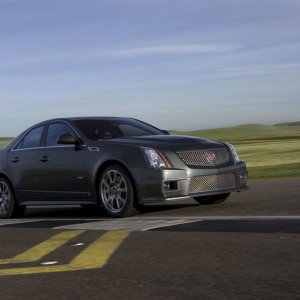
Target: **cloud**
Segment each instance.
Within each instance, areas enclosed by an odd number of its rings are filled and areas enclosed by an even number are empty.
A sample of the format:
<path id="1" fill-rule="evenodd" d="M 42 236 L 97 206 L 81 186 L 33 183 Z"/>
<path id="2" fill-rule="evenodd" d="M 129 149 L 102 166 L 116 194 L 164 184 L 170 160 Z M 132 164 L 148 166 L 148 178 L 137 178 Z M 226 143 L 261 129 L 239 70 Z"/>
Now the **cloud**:
<path id="1" fill-rule="evenodd" d="M 124 58 L 128 57 L 145 56 L 149 55 L 172 54 L 200 54 L 211 53 L 211 54 L 232 52 L 240 49 L 240 46 L 231 44 L 180 44 L 176 45 L 164 45 L 148 47 L 144 47 L 124 49 L 114 51 L 107 53 L 101 53 L 109 56 L 125 57 Z"/>
<path id="2" fill-rule="evenodd" d="M 242 48 L 241 46 L 232 44 L 178 44 L 174 45 L 162 45 L 156 46 L 140 47 L 110 50 L 85 52 L 85 54 L 77 53 L 62 53 L 41 56 L 35 55 L 28 57 L 25 56 L 8 60 L 4 57 L 0 58 L 0 62 L 2 69 L 23 67 L 32 65 L 49 64 L 78 65 L 104 62 L 106 61 L 123 60 L 140 57 L 167 55 L 186 55 L 209 54 L 218 54 L 234 52 Z"/>

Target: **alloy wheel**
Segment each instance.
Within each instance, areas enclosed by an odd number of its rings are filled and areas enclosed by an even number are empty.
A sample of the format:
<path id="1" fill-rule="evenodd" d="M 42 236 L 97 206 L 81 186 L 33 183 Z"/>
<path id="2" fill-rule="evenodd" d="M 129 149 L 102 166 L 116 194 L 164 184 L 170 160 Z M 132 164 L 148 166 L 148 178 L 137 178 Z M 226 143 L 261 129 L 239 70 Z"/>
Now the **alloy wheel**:
<path id="1" fill-rule="evenodd" d="M 108 170 L 103 176 L 101 182 L 101 195 L 103 204 L 106 208 L 108 210 L 113 213 L 117 213 L 121 212 L 124 208 L 127 202 L 128 192 L 126 182 L 124 177 L 119 171 L 115 170 Z"/>
<path id="2" fill-rule="evenodd" d="M 8 186 L 4 181 L 0 181 L 0 216 L 5 215 L 8 213 L 10 206 L 11 202 L 11 198 L 10 191 Z"/>

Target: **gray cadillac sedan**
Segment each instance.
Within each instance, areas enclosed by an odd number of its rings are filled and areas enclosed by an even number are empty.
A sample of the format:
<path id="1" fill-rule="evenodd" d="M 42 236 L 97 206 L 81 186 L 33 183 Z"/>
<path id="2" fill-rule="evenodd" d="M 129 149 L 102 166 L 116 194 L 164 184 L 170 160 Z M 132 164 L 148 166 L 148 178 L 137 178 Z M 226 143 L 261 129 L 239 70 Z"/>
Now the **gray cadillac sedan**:
<path id="1" fill-rule="evenodd" d="M 227 199 L 231 193 L 247 188 L 247 171 L 245 163 L 240 161 L 233 145 L 221 142 L 216 142 L 195 137 L 169 135 L 167 131 L 161 130 L 136 119 L 109 117 L 80 117 L 49 120 L 35 125 L 18 136 L 4 149 L 0 151 L 0 218 L 20 216 L 29 205 L 89 205 L 102 205 L 108 214 L 115 217 L 125 217 L 137 214 L 143 204 L 185 199 L 192 197 L 200 204 L 218 203 Z"/>

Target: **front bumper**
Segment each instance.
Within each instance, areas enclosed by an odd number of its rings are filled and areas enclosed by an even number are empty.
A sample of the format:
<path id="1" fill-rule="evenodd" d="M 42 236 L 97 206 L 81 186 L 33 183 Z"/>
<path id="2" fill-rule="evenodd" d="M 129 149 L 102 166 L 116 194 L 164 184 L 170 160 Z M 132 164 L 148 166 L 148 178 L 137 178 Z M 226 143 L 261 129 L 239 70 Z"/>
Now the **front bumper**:
<path id="1" fill-rule="evenodd" d="M 187 199 L 191 197 L 195 197 L 219 194 L 233 192 L 238 192 L 247 188 L 248 173 L 245 162 L 238 162 L 236 164 L 221 168 L 202 168 L 168 169 L 164 170 L 142 169 L 137 169 L 133 170 L 139 201 L 142 204 Z"/>

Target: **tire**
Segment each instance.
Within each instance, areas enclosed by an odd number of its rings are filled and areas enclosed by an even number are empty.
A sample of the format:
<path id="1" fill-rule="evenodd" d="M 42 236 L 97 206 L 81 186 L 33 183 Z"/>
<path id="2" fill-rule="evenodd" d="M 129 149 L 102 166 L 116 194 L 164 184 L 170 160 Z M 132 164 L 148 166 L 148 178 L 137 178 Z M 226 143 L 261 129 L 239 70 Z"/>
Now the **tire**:
<path id="1" fill-rule="evenodd" d="M 199 204 L 204 205 L 215 204 L 223 202 L 226 200 L 227 200 L 231 193 L 223 193 L 225 194 L 220 194 L 208 196 L 198 197 L 194 197 L 194 198 Z"/>
<path id="2" fill-rule="evenodd" d="M 16 217 L 19 217 L 23 215 L 26 208 L 26 206 L 22 206 L 18 205 L 16 201 L 10 184 L 8 180 L 2 177 L 0 177 L 0 218 L 4 219 Z"/>
<path id="3" fill-rule="evenodd" d="M 107 167 L 103 172 L 100 178 L 99 183 L 99 197 L 102 204 L 105 210 L 110 216 L 117 217 L 127 217 L 135 215 L 139 212 L 138 206 L 136 202 L 133 184 L 131 180 L 130 176 L 128 172 L 125 168 L 120 165 L 115 164 Z"/>

